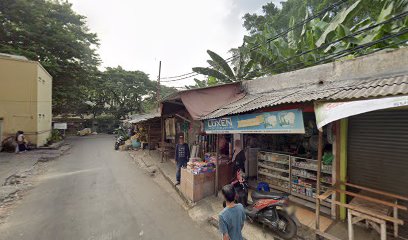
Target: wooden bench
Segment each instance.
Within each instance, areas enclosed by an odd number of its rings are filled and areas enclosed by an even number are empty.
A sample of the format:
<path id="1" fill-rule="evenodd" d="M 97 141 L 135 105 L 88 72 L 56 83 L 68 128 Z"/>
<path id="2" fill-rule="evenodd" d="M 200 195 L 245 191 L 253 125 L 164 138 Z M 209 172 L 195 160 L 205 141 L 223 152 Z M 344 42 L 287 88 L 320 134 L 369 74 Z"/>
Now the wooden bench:
<path id="1" fill-rule="evenodd" d="M 330 189 L 323 194 L 317 197 L 317 202 L 327 199 L 330 196 L 336 193 L 343 194 L 354 197 L 349 204 L 340 202 L 335 200 L 331 200 L 333 204 L 346 208 L 348 217 L 348 234 L 349 240 L 354 240 L 354 232 L 353 225 L 364 220 L 366 222 L 366 226 L 370 226 L 380 233 L 381 240 L 386 240 L 386 226 L 387 222 L 391 222 L 394 226 L 393 233 L 394 237 L 398 237 L 398 225 L 402 225 L 405 223 L 400 219 L 398 217 L 398 211 L 401 210 L 407 211 L 406 207 L 398 204 L 398 200 L 408 200 L 408 198 L 402 196 L 364 187 L 349 183 L 342 183 Z M 340 186 L 346 186 L 360 190 L 359 193 L 352 192 L 340 189 Z M 327 237 L 327 233 L 318 232 L 316 233 L 329 239 L 337 239 L 333 236 Z"/>

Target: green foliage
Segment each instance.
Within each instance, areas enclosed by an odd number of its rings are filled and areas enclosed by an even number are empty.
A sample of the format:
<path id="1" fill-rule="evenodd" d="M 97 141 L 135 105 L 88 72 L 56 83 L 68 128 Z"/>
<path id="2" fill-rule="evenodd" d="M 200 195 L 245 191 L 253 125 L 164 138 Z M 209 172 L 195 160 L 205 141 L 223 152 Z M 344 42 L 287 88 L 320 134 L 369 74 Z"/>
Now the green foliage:
<path id="1" fill-rule="evenodd" d="M 210 76 L 215 78 L 222 82 L 227 83 L 232 82 L 232 80 L 226 76 L 221 72 L 211 68 L 197 67 L 196 67 L 192 69 L 193 71 L 203 75 Z"/>
<path id="2" fill-rule="evenodd" d="M 90 124 L 90 126 L 96 125 L 96 127 L 94 130 L 99 133 L 113 133 L 114 131 L 120 124 L 121 123 L 119 119 L 114 116 L 110 115 L 106 115 L 102 116 L 99 116 L 94 119 L 88 121 L 92 121 Z M 93 125 L 92 123 L 93 121 Z"/>
<path id="3" fill-rule="evenodd" d="M 243 56 L 238 58 L 232 62 L 233 68 L 231 68 L 227 61 L 214 52 L 207 50 L 207 52 L 212 60 L 207 60 L 211 67 L 196 67 L 192 69 L 195 72 L 204 75 L 208 77 L 208 81 L 202 81 L 195 79 L 196 85 L 194 86 L 187 86 L 188 88 L 195 87 L 211 86 L 220 83 L 229 83 L 242 80 L 251 79 L 258 75 L 258 69 L 254 68 L 254 62 L 249 59 L 244 57 L 244 55 L 240 52 L 245 50 L 245 48 L 239 47 L 239 48 L 230 50 L 234 56 Z"/>
<path id="4" fill-rule="evenodd" d="M 66 113 L 75 113 L 82 107 L 87 95 L 83 90 L 94 76 L 97 72 L 97 66 L 99 63 L 99 58 L 95 51 L 98 44 L 98 40 L 96 34 L 89 32 L 85 22 L 85 17 L 79 15 L 72 10 L 71 4 L 66 1 L 30 0 L 0 0 L 0 52 L 25 56 L 32 60 L 39 61 L 53 77 L 53 111 L 55 114 Z"/>
<path id="5" fill-rule="evenodd" d="M 142 106 L 143 112 L 148 112 L 157 111 L 158 107 L 157 97 L 156 94 L 152 93 L 151 95 L 147 96 L 143 99 Z M 177 89 L 172 87 L 169 87 L 162 85 L 160 87 L 160 95 L 162 100 L 171 94 L 177 92 Z M 152 83 L 155 84 L 157 83 Z"/>
<path id="6" fill-rule="evenodd" d="M 143 112 L 142 102 L 144 98 L 155 94 L 156 84 L 148 79 L 148 75 L 140 71 L 127 71 L 119 66 L 115 68 L 107 68 L 101 75 L 101 82 L 102 86 L 99 86 L 98 89 L 103 89 L 107 97 L 105 105 L 109 112 L 117 118 L 120 119 L 131 113 L 138 113 Z"/>
<path id="7" fill-rule="evenodd" d="M 292 27 L 302 19 L 306 19 L 312 14 L 311 9 L 319 10 L 328 6 L 333 1 L 311 1 L 288 0 L 279 11 L 264 11 L 265 15 L 259 16 L 259 20 L 254 20 L 255 16 L 244 15 L 244 25 L 251 34 L 244 37 L 244 44 L 241 48 L 241 58 L 249 58 L 262 70 L 262 74 L 273 74 L 315 65 L 327 61 L 332 57 L 347 57 L 349 53 L 352 57 L 371 52 L 384 47 L 394 48 L 407 44 L 408 34 L 404 34 L 396 38 L 390 38 L 377 44 L 373 42 L 396 33 L 399 33 L 407 29 L 408 17 L 403 18 L 390 23 L 380 25 L 368 31 L 362 31 L 374 25 L 407 11 L 408 0 L 378 0 L 350 1 L 345 5 L 333 9 L 320 18 L 316 18 L 304 24 L 302 28 L 290 31 L 284 36 L 271 41 L 282 29 L 282 21 L 287 24 L 285 28 Z M 285 8 L 290 5 L 296 9 L 304 9 L 304 15 Z M 352 51 L 360 46 L 365 46 L 365 48 L 358 51 Z M 264 6 L 271 8 L 272 3 Z M 353 36 L 348 36 L 355 33 L 360 33 Z M 262 25 L 256 25 L 261 21 Z"/>
<path id="8" fill-rule="evenodd" d="M 58 142 L 62 140 L 63 138 L 59 130 L 55 129 L 54 129 L 51 131 L 51 135 L 47 139 L 47 143 L 50 144 Z"/>
<path id="9" fill-rule="evenodd" d="M 229 80 L 235 81 L 236 79 L 236 77 L 234 73 L 226 61 L 220 56 L 214 52 L 209 50 L 207 50 L 207 52 L 211 58 L 213 63 L 218 66 L 218 70 L 219 68 Z"/>
<path id="10" fill-rule="evenodd" d="M 344 8 L 342 11 L 337 14 L 325 29 L 324 31 L 316 43 L 316 46 L 319 47 L 327 40 L 329 34 L 331 34 L 331 33 L 335 34 L 336 29 L 340 28 L 344 29 L 344 25 L 348 22 L 350 22 L 358 8 L 357 8 L 361 2 L 361 0 L 357 0 L 352 6 L 348 8 Z"/>
<path id="11" fill-rule="evenodd" d="M 195 83 L 195 85 L 185 86 L 186 89 L 203 88 L 212 86 L 220 84 L 220 83 L 216 78 L 212 76 L 208 76 L 207 79 L 208 80 L 204 80 L 194 79 Z"/>

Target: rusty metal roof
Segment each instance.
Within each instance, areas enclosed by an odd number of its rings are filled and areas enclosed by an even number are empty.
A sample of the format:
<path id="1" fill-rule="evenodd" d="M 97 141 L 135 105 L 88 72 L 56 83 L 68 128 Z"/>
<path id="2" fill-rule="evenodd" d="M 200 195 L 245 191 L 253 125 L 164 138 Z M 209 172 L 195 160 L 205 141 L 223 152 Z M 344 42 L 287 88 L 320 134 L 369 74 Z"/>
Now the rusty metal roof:
<path id="1" fill-rule="evenodd" d="M 150 119 L 157 118 L 155 117 L 160 117 L 160 113 L 156 112 L 155 113 L 143 114 L 137 114 L 130 116 L 130 120 L 127 121 L 130 123 L 137 123 L 149 120 Z"/>
<path id="2" fill-rule="evenodd" d="M 217 110 L 200 119 L 207 119 L 214 118 L 246 112 L 266 107 L 289 103 L 296 103 L 320 100 L 346 100 L 366 98 L 384 97 L 384 96 L 408 94 L 408 73 L 397 75 L 373 78 L 346 80 L 317 83 L 290 88 L 276 90 L 271 92 L 257 93 L 248 92 L 246 96 L 232 103 L 225 105 Z"/>

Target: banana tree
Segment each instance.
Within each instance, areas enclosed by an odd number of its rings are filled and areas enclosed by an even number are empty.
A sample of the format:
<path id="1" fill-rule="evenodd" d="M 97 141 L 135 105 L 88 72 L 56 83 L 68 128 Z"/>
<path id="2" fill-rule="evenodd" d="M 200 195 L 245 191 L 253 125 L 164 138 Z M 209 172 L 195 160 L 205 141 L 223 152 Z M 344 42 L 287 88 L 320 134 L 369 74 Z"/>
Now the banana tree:
<path id="1" fill-rule="evenodd" d="M 207 50 L 207 52 L 212 60 L 207 60 L 211 67 L 196 67 L 191 70 L 197 73 L 202 74 L 215 79 L 222 83 L 228 83 L 237 81 L 246 80 L 252 79 L 258 75 L 258 69 L 254 68 L 255 64 L 252 60 L 247 61 L 245 58 L 241 57 L 241 53 L 234 55 L 233 59 L 238 59 L 232 68 L 227 61 L 213 51 Z"/>
<path id="2" fill-rule="evenodd" d="M 408 23 L 407 10 L 408 12 L 408 0 L 380 0 L 379 2 L 383 4 L 382 9 L 376 17 L 363 11 L 370 11 L 362 5 L 367 3 L 360 0 L 347 7 L 340 11 L 335 15 L 328 13 L 321 18 L 316 18 L 304 24 L 300 34 L 295 31 L 289 31 L 285 37 L 274 38 L 277 34 L 275 30 L 265 25 L 262 31 L 250 36 L 245 36 L 244 39 L 246 52 L 255 65 L 259 66 L 262 70 L 262 74 L 273 74 L 315 65 L 324 62 L 329 61 L 336 56 L 357 56 L 361 53 L 367 53 L 387 47 L 394 48 L 403 45 L 407 45 L 408 39 L 407 29 Z M 295 18 L 290 19 L 289 27 L 295 26 Z M 366 18 L 360 19 L 362 16 L 367 16 Z M 308 18 L 308 11 L 305 17 Z"/>
<path id="3" fill-rule="evenodd" d="M 195 85 L 186 85 L 185 88 L 187 89 L 202 88 L 212 86 L 219 84 L 219 81 L 214 77 L 208 76 L 206 80 L 201 80 L 194 78 Z"/>

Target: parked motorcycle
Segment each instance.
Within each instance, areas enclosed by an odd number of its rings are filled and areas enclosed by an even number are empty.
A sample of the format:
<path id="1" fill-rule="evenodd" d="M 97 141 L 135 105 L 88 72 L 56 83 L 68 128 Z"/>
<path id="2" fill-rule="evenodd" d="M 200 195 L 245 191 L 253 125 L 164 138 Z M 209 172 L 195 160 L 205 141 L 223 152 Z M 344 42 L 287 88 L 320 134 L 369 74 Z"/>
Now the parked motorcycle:
<path id="1" fill-rule="evenodd" d="M 118 136 L 116 139 L 114 147 L 115 150 L 118 150 L 119 148 L 119 146 L 123 145 L 125 142 L 125 137 L 121 136 Z"/>
<path id="2" fill-rule="evenodd" d="M 114 149 L 117 150 L 119 149 L 119 146 L 123 145 L 127 139 L 128 137 L 124 129 L 122 128 L 118 128 L 117 130 L 116 128 L 114 132 L 117 134 L 114 146 Z"/>
<path id="3" fill-rule="evenodd" d="M 248 204 L 248 185 L 245 179 L 240 177 L 240 171 L 237 174 L 237 179 L 231 183 L 235 189 L 236 195 L 235 203 L 241 203 L 245 208 L 246 217 L 252 222 L 258 222 L 268 227 L 272 230 L 279 236 L 284 239 L 292 239 L 297 233 L 297 227 L 294 215 L 288 212 L 288 194 L 284 193 L 263 192 L 257 191 L 253 191 L 251 195 L 253 203 Z M 225 208 L 225 201 L 224 206 Z"/>

